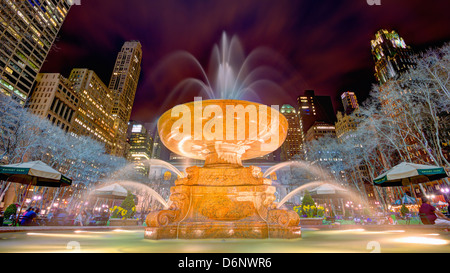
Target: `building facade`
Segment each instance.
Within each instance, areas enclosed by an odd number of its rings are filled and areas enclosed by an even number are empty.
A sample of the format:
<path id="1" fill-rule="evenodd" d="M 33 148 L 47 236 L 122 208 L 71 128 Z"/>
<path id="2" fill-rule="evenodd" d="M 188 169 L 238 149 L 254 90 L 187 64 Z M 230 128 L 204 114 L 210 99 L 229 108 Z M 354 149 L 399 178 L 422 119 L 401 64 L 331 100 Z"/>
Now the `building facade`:
<path id="1" fill-rule="evenodd" d="M 114 119 L 114 124 L 115 142 L 113 146 L 113 154 L 120 156 L 124 156 L 127 149 L 126 135 L 128 124 L 130 118 L 141 69 L 142 51 L 140 42 L 136 41 L 126 41 L 123 46 L 117 57 L 109 84 L 109 88 L 113 94 L 113 104 L 112 115 Z"/>
<path id="2" fill-rule="evenodd" d="M 332 138 L 336 137 L 336 132 L 335 127 L 333 124 L 320 121 L 316 121 L 307 132 L 305 138 L 305 142 L 307 142 L 319 139 L 321 137 L 327 136 Z"/>
<path id="3" fill-rule="evenodd" d="M 394 78 L 404 71 L 414 66 L 413 50 L 408 46 L 405 43 L 403 39 L 397 32 L 380 29 L 375 35 L 375 39 L 371 41 L 371 50 L 375 65 L 375 76 L 378 82 L 382 84 L 389 80 Z"/>
<path id="4" fill-rule="evenodd" d="M 136 170 L 146 176 L 148 176 L 149 172 L 149 166 L 146 161 L 152 158 L 153 140 L 146 128 L 141 123 L 133 121 L 129 121 L 129 149 L 127 155 L 129 161 L 135 164 Z"/>
<path id="5" fill-rule="evenodd" d="M 341 100 L 344 108 L 344 112 L 347 114 L 350 114 L 355 110 L 359 108 L 359 104 L 358 103 L 357 98 L 354 92 L 347 91 L 341 94 Z"/>
<path id="6" fill-rule="evenodd" d="M 288 104 L 284 104 L 281 108 L 280 111 L 286 118 L 288 122 L 288 130 L 286 139 L 281 147 L 281 160 L 284 161 L 290 160 L 294 158 L 298 159 L 301 155 L 302 134 L 301 132 L 300 123 L 299 119 L 298 112 L 294 107 Z"/>
<path id="7" fill-rule="evenodd" d="M 335 124 L 336 136 L 340 142 L 345 142 L 348 138 L 352 137 L 352 132 L 356 131 L 358 124 L 360 115 L 359 110 L 359 105 L 357 101 L 356 95 L 352 92 L 347 91 L 347 92 L 342 93 L 341 97 L 344 108 L 344 112 L 337 111 L 337 120 Z"/>
<path id="8" fill-rule="evenodd" d="M 73 88 L 79 99 L 77 118 L 76 116 L 73 129 L 73 134 L 89 136 L 105 144 L 106 152 L 112 153 L 114 142 L 115 144 L 115 134 L 113 128 L 114 120 L 111 114 L 113 105 L 113 94 L 96 74 L 94 71 L 83 68 L 76 68 L 71 71 L 69 78 L 73 85 Z"/>
<path id="9" fill-rule="evenodd" d="M 23 105 L 30 95 L 34 82 L 67 15 L 71 5 L 65 0 L 42 1 L 34 0 L 23 1 L 7 0 L 2 0 L 0 8 L 0 92 L 16 100 Z"/>
<path id="10" fill-rule="evenodd" d="M 348 115 L 348 114 L 338 111 L 337 116 L 337 120 L 335 124 L 336 136 L 340 142 L 345 142 L 348 138 L 352 137 L 352 132 L 356 132 L 360 116 L 359 111 L 358 109 L 354 111 L 352 115 Z"/>
<path id="11" fill-rule="evenodd" d="M 32 113 L 43 118 L 47 118 L 54 125 L 68 132 L 72 132 L 73 128 L 73 124 L 76 118 L 79 102 L 78 96 L 73 89 L 70 81 L 58 73 L 38 73 L 36 80 L 36 85 L 28 101 L 27 106 Z"/>
<path id="12" fill-rule="evenodd" d="M 332 124 L 336 121 L 336 117 L 334 113 L 334 109 L 332 104 L 331 97 L 327 96 L 316 96 L 313 90 L 305 90 L 304 95 L 297 98 L 299 115 L 300 127 L 302 136 L 303 144 L 306 140 L 306 135 L 309 129 L 313 126 L 315 122 L 322 122 Z"/>

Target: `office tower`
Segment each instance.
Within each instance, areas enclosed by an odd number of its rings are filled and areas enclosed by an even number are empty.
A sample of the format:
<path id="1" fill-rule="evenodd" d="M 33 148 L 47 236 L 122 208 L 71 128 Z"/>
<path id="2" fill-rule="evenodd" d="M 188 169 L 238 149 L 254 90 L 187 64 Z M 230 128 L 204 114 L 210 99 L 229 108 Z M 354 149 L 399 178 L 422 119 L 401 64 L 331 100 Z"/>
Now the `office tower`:
<path id="1" fill-rule="evenodd" d="M 356 131 L 360 116 L 359 111 L 359 107 L 356 96 L 353 92 L 348 91 L 341 94 L 342 103 L 344 107 L 344 112 L 338 111 L 336 117 L 337 115 L 337 121 L 335 122 L 336 132 L 336 136 L 340 142 L 346 141 L 350 137 L 352 136 L 352 132 Z"/>
<path id="2" fill-rule="evenodd" d="M 69 10 L 70 6 L 65 0 L 42 1 L 34 0 L 23 1 L 9 0 L 1 0 L 0 9 L 0 92 L 16 100 L 23 105 L 30 95 L 32 87 L 46 57 Z"/>
<path id="3" fill-rule="evenodd" d="M 322 137 L 326 136 L 334 138 L 336 135 L 335 127 L 333 124 L 321 121 L 316 121 L 308 130 L 305 136 L 305 142 L 316 140 Z"/>
<path id="4" fill-rule="evenodd" d="M 313 125 L 317 121 L 319 121 L 332 124 L 336 121 L 336 117 L 334 113 L 334 109 L 332 104 L 331 97 L 327 96 L 316 96 L 313 90 L 305 90 L 304 95 L 297 98 L 299 115 L 300 125 L 303 143 L 305 141 L 306 133 Z"/>
<path id="5" fill-rule="evenodd" d="M 141 69 L 142 51 L 140 42 L 136 41 L 126 41 L 123 46 L 117 57 L 109 84 L 109 88 L 113 94 L 113 103 L 112 115 L 114 119 L 115 142 L 113 146 L 113 154 L 120 156 L 124 156 L 127 146 L 126 137 L 127 125 L 130 118 Z"/>
<path id="6" fill-rule="evenodd" d="M 134 121 L 130 121 L 129 124 L 130 131 L 129 138 L 129 149 L 127 157 L 129 161 L 135 163 L 135 169 L 142 174 L 147 176 L 149 171 L 149 165 L 146 161 L 150 159 L 152 155 L 152 148 L 153 140 L 143 124 Z"/>
<path id="7" fill-rule="evenodd" d="M 115 136 L 113 128 L 114 121 L 112 115 L 111 115 L 113 103 L 113 94 L 106 86 L 96 74 L 94 71 L 82 68 L 76 68 L 71 71 L 69 78 L 73 85 L 74 90 L 78 96 L 79 100 L 77 118 L 76 116 L 72 132 L 77 135 L 84 135 L 89 136 L 105 144 L 106 151 L 111 154 L 112 152 Z"/>
<path id="8" fill-rule="evenodd" d="M 281 107 L 280 111 L 286 118 L 288 122 L 288 130 L 286 139 L 281 147 L 281 157 L 282 161 L 290 160 L 294 158 L 300 156 L 300 150 L 302 142 L 302 136 L 301 132 L 299 119 L 297 110 L 292 106 L 288 104 L 285 104 Z"/>
<path id="9" fill-rule="evenodd" d="M 341 99 L 344 107 L 344 111 L 346 114 L 350 114 L 356 109 L 359 107 L 356 96 L 354 92 L 353 92 L 348 91 L 341 94 Z"/>
<path id="10" fill-rule="evenodd" d="M 412 49 L 406 45 L 404 41 L 397 32 L 393 31 L 390 32 L 384 29 L 380 29 L 375 35 L 375 39 L 371 41 L 371 49 L 373 58 L 375 62 L 375 76 L 379 83 L 382 84 L 389 80 L 394 78 L 407 69 L 414 66 L 413 53 Z"/>
<path id="11" fill-rule="evenodd" d="M 78 96 L 72 88 L 72 83 L 67 79 L 58 73 L 39 73 L 36 78 L 36 84 L 27 104 L 27 106 L 32 113 L 47 119 L 51 121 L 51 123 L 59 127 L 67 132 L 71 132 L 78 108 L 79 101 Z"/>

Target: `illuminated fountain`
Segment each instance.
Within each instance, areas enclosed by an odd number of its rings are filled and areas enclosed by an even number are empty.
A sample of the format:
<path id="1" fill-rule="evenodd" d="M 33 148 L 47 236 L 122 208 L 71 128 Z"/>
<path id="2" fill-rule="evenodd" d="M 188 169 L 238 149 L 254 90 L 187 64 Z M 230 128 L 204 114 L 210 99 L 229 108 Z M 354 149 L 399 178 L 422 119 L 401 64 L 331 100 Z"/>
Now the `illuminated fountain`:
<path id="1" fill-rule="evenodd" d="M 252 85 L 243 78 L 244 85 L 238 84 L 242 69 L 235 73 L 234 67 L 229 64 L 232 53 L 229 49 L 234 47 L 240 48 L 234 38 L 229 44 L 225 34 L 222 40 L 222 49 L 214 51 L 219 59 L 213 88 L 208 84 L 201 85 L 207 95 L 213 91 L 223 99 L 202 100 L 196 97 L 193 102 L 178 105 L 164 113 L 158 121 L 158 132 L 162 142 L 172 152 L 186 157 L 206 161 L 203 167 L 191 166 L 186 169 L 187 176 L 176 180 L 170 196 L 171 206 L 167 209 L 150 212 L 146 219 L 145 239 L 167 239 L 172 238 L 189 239 L 212 238 L 297 238 L 301 236 L 301 230 L 299 226 L 299 216 L 292 210 L 277 209 L 275 198 L 275 189 L 270 179 L 264 178 L 258 166 L 243 167 L 242 160 L 260 157 L 272 152 L 281 146 L 287 135 L 288 123 L 286 119 L 277 109 L 262 104 L 235 99 Z"/>

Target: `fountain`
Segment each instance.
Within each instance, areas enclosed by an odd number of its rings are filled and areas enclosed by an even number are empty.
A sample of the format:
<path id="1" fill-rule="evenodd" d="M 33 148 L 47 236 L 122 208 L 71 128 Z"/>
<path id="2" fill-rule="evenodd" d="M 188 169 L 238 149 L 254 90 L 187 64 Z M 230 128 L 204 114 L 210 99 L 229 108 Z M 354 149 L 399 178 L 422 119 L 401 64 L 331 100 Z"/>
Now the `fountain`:
<path id="1" fill-rule="evenodd" d="M 187 239 L 218 238 L 296 238 L 301 237 L 301 229 L 298 225 L 300 219 L 296 212 L 277 208 L 275 202 L 275 189 L 270 179 L 262 177 L 261 168 L 254 166 L 246 167 L 242 166 L 242 160 L 263 156 L 279 148 L 286 138 L 288 126 L 287 120 L 276 108 L 253 102 L 238 99 L 245 92 L 251 89 L 248 76 L 242 79 L 242 66 L 237 73 L 233 64 L 233 48 L 241 49 L 237 40 L 233 38 L 230 43 L 224 33 L 220 49 L 217 46 L 213 52 L 218 59 L 213 88 L 209 82 L 201 85 L 205 94 L 217 93 L 221 99 L 202 100 L 198 97 L 191 102 L 178 105 L 165 112 L 158 120 L 158 130 L 161 141 L 172 152 L 187 157 L 206 161 L 203 167 L 191 166 L 186 169 L 187 176 L 178 178 L 171 190 L 170 201 L 172 202 L 169 208 L 150 212 L 146 219 L 145 239 L 170 239 L 174 238 Z"/>

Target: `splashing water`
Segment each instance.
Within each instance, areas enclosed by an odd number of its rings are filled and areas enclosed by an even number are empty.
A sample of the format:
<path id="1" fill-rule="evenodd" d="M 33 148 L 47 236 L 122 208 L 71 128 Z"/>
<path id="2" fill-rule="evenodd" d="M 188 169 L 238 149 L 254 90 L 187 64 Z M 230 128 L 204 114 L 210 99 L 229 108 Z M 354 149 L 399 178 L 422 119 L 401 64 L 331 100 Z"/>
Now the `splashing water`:
<path id="1" fill-rule="evenodd" d="M 165 209 L 169 208 L 171 204 L 171 201 L 166 201 L 160 194 L 150 187 L 149 186 L 142 183 L 131 181 L 116 181 L 114 182 L 125 187 L 129 187 L 144 191 L 145 192 L 156 199 L 158 202 L 162 204 Z"/>
<path id="2" fill-rule="evenodd" d="M 277 205 L 277 209 L 281 207 L 284 203 L 297 194 L 302 191 L 308 188 L 317 187 L 325 183 L 325 181 L 319 181 L 315 182 L 310 182 L 301 186 L 300 186 L 292 191 L 283 198 Z"/>
<path id="3" fill-rule="evenodd" d="M 131 188 L 140 191 L 144 192 L 155 198 L 158 202 L 162 204 L 165 209 L 169 208 L 171 204 L 171 201 L 167 201 L 157 192 L 149 186 L 145 184 L 139 182 L 124 180 L 114 181 L 116 180 L 113 181 L 108 181 L 104 183 L 104 184 L 100 186 L 103 187 L 106 185 L 111 184 L 118 184 L 125 187 L 126 189 L 130 189 Z M 95 190 L 96 189 L 94 189 L 91 193 Z"/>
<path id="4" fill-rule="evenodd" d="M 183 178 L 186 176 L 185 174 L 170 163 L 166 161 L 158 159 L 147 159 L 149 160 L 144 160 L 139 162 L 139 166 L 143 165 L 150 168 L 153 166 L 158 166 L 163 167 L 175 173 L 175 174 L 181 178 Z M 130 163 L 123 168 L 119 171 L 115 173 L 110 175 L 109 177 L 113 179 L 121 179 L 122 175 L 132 171 L 138 165 L 134 163 Z M 149 175 L 150 177 L 150 173 L 149 171 Z"/>
<path id="5" fill-rule="evenodd" d="M 174 172 L 176 174 L 181 178 L 185 178 L 185 174 L 179 170 L 173 165 L 168 162 L 158 159 L 147 159 L 149 160 L 141 161 L 144 164 L 148 164 L 149 166 L 153 165 L 157 165 L 165 167 L 169 170 Z"/>
<path id="6" fill-rule="evenodd" d="M 267 177 L 272 173 L 277 171 L 278 170 L 288 166 L 294 166 L 299 167 L 303 169 L 305 169 L 317 176 L 321 178 L 325 178 L 325 174 L 318 167 L 312 166 L 309 162 L 303 161 L 285 161 L 287 162 L 282 162 L 275 165 L 269 168 L 264 172 L 263 177 Z"/>
<path id="7" fill-rule="evenodd" d="M 175 96 L 186 91 L 196 90 L 199 95 L 205 95 L 206 99 L 247 99 L 251 98 L 257 101 L 261 101 L 260 93 L 264 90 L 270 90 L 271 94 L 275 93 L 288 98 L 286 90 L 282 87 L 282 83 L 287 81 L 287 75 L 295 72 L 289 64 L 278 54 L 270 49 L 261 47 L 253 50 L 246 56 L 242 45 L 237 36 L 232 36 L 230 40 L 227 34 L 223 31 L 220 43 L 214 45 L 210 57 L 207 72 L 194 56 L 188 52 L 182 51 L 174 53 L 161 64 L 161 68 L 173 61 L 181 62 L 186 61 L 190 64 L 191 70 L 200 71 L 201 78 L 187 77 L 180 81 L 172 90 L 166 99 L 166 103 L 170 103 L 176 98 Z"/>

